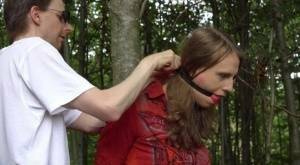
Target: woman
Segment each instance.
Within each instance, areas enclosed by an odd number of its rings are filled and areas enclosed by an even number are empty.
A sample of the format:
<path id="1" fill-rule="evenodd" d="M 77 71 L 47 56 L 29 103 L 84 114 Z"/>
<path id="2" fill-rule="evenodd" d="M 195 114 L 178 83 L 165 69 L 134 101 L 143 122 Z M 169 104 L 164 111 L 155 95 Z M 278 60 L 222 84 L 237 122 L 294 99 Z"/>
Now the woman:
<path id="1" fill-rule="evenodd" d="M 181 55 L 182 65 L 177 74 L 165 81 L 159 80 L 153 82 L 143 91 L 135 102 L 125 113 L 119 121 L 108 124 L 101 132 L 101 137 L 98 143 L 95 164 L 100 165 L 117 165 L 122 164 L 137 165 L 160 164 L 158 165 L 181 164 L 186 164 L 205 165 L 210 164 L 209 150 L 203 145 L 203 140 L 207 138 L 211 131 L 215 115 L 213 109 L 227 93 L 233 90 L 233 84 L 239 68 L 240 62 L 240 54 L 238 50 L 230 40 L 217 30 L 212 28 L 198 28 L 188 35 L 184 43 Z"/>

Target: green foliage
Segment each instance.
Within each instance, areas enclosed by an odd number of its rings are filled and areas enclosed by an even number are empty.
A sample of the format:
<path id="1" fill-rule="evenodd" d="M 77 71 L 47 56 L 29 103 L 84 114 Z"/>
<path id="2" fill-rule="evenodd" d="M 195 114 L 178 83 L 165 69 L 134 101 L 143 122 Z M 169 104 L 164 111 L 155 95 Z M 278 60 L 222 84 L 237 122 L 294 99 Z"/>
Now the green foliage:
<path id="1" fill-rule="evenodd" d="M 0 1 L 0 35 L 1 33 L 0 42 L 0 46 L 2 47 L 7 46 L 9 42 L 7 34 L 6 34 L 4 18 L 3 17 L 3 3 L 5 3 L 1 0 Z"/>

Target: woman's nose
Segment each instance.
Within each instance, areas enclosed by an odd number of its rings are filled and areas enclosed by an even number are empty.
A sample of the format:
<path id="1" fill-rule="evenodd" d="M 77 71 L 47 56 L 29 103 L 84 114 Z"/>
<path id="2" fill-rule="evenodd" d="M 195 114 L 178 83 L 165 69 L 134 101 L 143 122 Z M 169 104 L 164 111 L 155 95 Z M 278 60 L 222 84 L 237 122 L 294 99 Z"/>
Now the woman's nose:
<path id="1" fill-rule="evenodd" d="M 234 81 L 233 79 L 228 79 L 230 80 L 226 81 L 223 87 L 223 90 L 227 93 L 232 92 L 233 91 L 233 87 Z"/>

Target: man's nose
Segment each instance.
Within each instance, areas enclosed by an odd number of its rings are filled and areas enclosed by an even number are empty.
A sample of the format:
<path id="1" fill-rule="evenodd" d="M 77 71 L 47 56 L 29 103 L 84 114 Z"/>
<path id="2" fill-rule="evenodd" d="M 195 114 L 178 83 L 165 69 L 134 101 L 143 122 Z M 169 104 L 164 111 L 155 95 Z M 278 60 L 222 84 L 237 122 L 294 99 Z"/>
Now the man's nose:
<path id="1" fill-rule="evenodd" d="M 69 23 L 67 22 L 64 27 L 64 33 L 67 35 L 73 31 L 73 26 Z"/>

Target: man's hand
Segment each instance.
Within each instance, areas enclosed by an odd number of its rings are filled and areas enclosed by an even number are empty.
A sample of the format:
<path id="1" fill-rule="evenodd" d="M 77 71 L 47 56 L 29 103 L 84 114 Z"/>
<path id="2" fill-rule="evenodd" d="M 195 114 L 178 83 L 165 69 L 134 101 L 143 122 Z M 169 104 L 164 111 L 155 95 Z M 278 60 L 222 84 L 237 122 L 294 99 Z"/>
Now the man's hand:
<path id="1" fill-rule="evenodd" d="M 172 50 L 168 50 L 161 52 L 150 55 L 144 58 L 142 61 L 143 62 L 147 63 L 154 66 L 153 75 L 154 76 L 156 77 L 157 76 L 161 77 L 161 75 L 168 75 L 178 68 L 180 65 L 180 57 L 175 54 Z"/>

